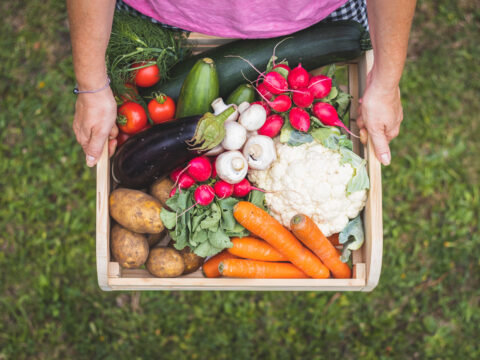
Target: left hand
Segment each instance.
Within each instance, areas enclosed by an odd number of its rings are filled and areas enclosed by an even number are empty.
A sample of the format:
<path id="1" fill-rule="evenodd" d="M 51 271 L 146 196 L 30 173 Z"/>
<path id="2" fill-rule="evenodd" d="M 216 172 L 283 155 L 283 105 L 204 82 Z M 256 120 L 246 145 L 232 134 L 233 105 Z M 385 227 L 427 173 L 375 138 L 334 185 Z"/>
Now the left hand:
<path id="1" fill-rule="evenodd" d="M 368 74 L 366 88 L 363 96 L 359 102 L 359 115 L 357 120 L 357 124 L 360 129 L 366 128 L 374 146 L 376 156 L 383 165 L 389 165 L 391 161 L 391 154 L 389 146 L 390 141 L 399 134 L 400 126 L 403 119 L 403 111 L 400 99 L 400 91 L 398 85 L 394 86 L 388 86 L 375 76 L 374 69 Z"/>

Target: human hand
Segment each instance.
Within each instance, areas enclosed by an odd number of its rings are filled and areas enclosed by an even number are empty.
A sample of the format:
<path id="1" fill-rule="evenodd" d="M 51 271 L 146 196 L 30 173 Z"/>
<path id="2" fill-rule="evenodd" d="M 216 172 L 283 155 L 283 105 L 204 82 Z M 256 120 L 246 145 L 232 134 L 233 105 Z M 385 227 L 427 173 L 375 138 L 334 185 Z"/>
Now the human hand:
<path id="1" fill-rule="evenodd" d="M 109 146 L 109 156 L 113 156 L 117 143 L 118 128 L 115 123 L 116 119 L 117 107 L 113 94 L 110 88 L 104 90 L 96 93 L 85 93 L 79 94 L 76 102 L 73 126 L 77 141 L 82 147 L 85 153 L 87 166 L 92 167 L 98 162 L 108 136 Z"/>
<path id="2" fill-rule="evenodd" d="M 390 141 L 399 134 L 400 126 L 403 119 L 403 111 L 400 99 L 400 91 L 398 85 L 393 87 L 384 85 L 375 75 L 373 70 L 368 74 L 366 88 L 363 96 L 359 102 L 359 115 L 357 119 L 357 124 L 360 129 L 366 129 L 375 149 L 376 156 L 383 165 L 389 165 L 391 161 L 391 155 L 389 145 Z"/>

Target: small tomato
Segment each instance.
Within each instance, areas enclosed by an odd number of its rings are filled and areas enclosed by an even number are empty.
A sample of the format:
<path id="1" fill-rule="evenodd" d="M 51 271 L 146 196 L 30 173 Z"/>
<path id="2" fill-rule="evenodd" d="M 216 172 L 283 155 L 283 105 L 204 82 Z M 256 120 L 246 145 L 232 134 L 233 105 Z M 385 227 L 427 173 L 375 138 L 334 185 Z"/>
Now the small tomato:
<path id="1" fill-rule="evenodd" d="M 134 81 L 137 86 L 144 87 L 149 87 L 155 85 L 160 79 L 160 71 L 157 65 L 155 64 L 150 65 L 146 66 L 147 62 L 140 62 L 132 65 L 132 69 L 139 68 L 139 69 L 135 71 Z"/>
<path id="2" fill-rule="evenodd" d="M 138 132 L 144 128 L 147 124 L 147 116 L 145 111 L 143 107 L 137 103 L 133 102 L 126 102 L 120 106 L 118 110 L 117 122 L 120 130 L 125 133 L 130 134 L 134 134 Z"/>
<path id="3" fill-rule="evenodd" d="M 164 94 L 159 94 L 149 102 L 148 106 L 148 110 L 150 117 L 154 123 L 158 124 L 159 123 L 165 122 L 174 118 L 175 112 L 175 103 L 171 98 Z"/>

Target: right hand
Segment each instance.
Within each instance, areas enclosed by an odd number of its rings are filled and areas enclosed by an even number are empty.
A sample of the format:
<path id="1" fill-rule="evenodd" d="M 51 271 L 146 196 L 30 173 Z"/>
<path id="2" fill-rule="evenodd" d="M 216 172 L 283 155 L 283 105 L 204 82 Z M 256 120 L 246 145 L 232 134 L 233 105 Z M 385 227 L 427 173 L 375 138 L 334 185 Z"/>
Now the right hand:
<path id="1" fill-rule="evenodd" d="M 87 166 L 92 167 L 97 163 L 101 155 L 105 142 L 108 137 L 109 145 L 109 156 L 113 156 L 117 143 L 118 129 L 116 125 L 117 107 L 113 94 L 110 87 L 97 93 L 87 93 L 79 94 L 76 102 L 73 126 L 77 141 L 81 145 L 86 156 L 86 160 Z"/>

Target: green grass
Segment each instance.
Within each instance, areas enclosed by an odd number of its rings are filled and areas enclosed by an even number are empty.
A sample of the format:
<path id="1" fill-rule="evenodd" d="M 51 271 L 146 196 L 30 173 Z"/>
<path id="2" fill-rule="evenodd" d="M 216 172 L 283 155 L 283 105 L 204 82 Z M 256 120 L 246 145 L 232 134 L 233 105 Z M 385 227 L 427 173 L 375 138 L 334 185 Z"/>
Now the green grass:
<path id="1" fill-rule="evenodd" d="M 74 82 L 63 1 L 43 1 L 1 2 L 2 18 L 0 29 L 0 123 L 0 359 L 289 359 L 480 359 L 479 331 L 480 309 L 479 215 L 480 211 L 480 103 L 478 99 L 480 88 L 480 11 L 475 1 L 419 1 L 407 64 L 402 82 L 405 117 L 400 136 L 392 143 L 393 165 L 383 169 L 384 225 L 384 261 L 380 285 L 371 293 L 317 293 L 185 292 L 103 293 L 97 287 L 95 261 L 95 172 L 84 165 L 84 157 L 71 129 L 74 100 L 71 90 Z"/>

